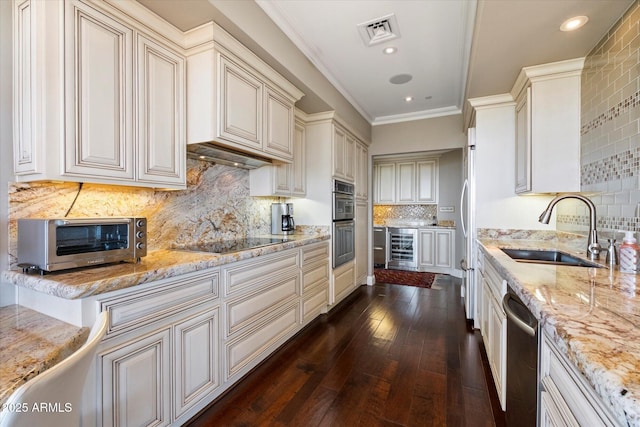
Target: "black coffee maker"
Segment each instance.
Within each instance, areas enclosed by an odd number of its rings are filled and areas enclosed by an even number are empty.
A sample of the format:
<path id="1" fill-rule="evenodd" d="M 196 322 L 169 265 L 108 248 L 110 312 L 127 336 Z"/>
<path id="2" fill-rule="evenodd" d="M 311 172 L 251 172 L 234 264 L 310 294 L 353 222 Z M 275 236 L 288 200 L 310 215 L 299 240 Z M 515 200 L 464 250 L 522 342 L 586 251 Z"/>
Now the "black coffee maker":
<path id="1" fill-rule="evenodd" d="M 286 235 L 293 234 L 295 230 L 295 223 L 293 217 L 293 203 L 274 203 L 272 207 L 271 234 L 282 234 Z"/>

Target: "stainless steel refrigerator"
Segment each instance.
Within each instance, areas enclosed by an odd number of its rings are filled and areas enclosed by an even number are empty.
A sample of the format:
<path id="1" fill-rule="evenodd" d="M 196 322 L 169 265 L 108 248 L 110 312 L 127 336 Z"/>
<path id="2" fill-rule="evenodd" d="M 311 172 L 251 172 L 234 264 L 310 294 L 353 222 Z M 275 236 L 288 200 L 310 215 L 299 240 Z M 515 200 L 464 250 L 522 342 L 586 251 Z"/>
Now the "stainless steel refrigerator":
<path id="1" fill-rule="evenodd" d="M 464 299 L 466 318 L 471 320 L 475 323 L 479 320 L 477 316 L 477 287 L 475 277 L 475 268 L 477 261 L 475 243 L 476 236 L 475 215 L 475 128 L 468 128 L 468 141 L 463 153 L 463 172 L 464 176 L 460 199 L 460 217 L 464 243 L 463 246 L 463 257 L 460 263 L 463 274 L 462 296 Z"/>

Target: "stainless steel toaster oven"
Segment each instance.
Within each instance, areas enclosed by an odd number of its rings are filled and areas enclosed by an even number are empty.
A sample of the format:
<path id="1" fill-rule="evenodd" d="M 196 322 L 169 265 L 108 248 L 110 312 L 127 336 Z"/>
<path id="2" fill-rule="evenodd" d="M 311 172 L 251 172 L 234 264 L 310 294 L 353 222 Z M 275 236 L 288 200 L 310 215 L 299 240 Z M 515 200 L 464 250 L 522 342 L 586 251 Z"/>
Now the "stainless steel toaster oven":
<path id="1" fill-rule="evenodd" d="M 138 261 L 147 254 L 147 218 L 75 218 L 53 219 L 18 219 L 18 265 L 25 270 L 53 271 L 123 261 Z"/>

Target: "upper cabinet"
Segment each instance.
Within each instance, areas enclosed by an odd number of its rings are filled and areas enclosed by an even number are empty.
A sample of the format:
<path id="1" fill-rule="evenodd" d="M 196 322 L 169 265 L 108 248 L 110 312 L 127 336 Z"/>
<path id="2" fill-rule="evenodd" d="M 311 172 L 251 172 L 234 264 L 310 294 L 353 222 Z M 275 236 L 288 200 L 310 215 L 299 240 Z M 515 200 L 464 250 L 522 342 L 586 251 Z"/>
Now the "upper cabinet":
<path id="1" fill-rule="evenodd" d="M 426 158 L 421 160 L 399 159 L 393 160 L 389 159 L 381 160 L 374 163 L 374 204 L 438 204 L 438 181 L 439 171 L 437 158 Z"/>
<path id="2" fill-rule="evenodd" d="M 369 196 L 369 169 L 368 167 L 369 163 L 368 148 L 362 141 L 357 141 L 355 146 L 356 152 L 355 156 L 356 160 L 355 164 L 356 168 L 355 179 L 355 197 L 359 200 L 368 200 Z"/>
<path id="3" fill-rule="evenodd" d="M 541 193 L 580 192 L 580 78 L 585 58 L 564 61 L 524 68 L 515 83 L 511 93 L 516 102 L 516 154 L 515 189 L 516 193 Z"/>
<path id="4" fill-rule="evenodd" d="M 205 41 L 187 53 L 188 72 L 187 85 L 187 108 L 188 114 L 187 143 L 215 141 L 227 147 L 285 162 L 292 162 L 294 156 L 295 112 L 294 105 L 304 94 L 215 23 L 203 25 L 193 32 Z"/>
<path id="5" fill-rule="evenodd" d="M 338 124 L 334 124 L 332 149 L 333 167 L 333 176 L 338 179 L 353 183 L 355 182 L 356 138 Z"/>
<path id="6" fill-rule="evenodd" d="M 305 124 L 302 118 L 296 117 L 293 145 L 293 161 L 290 163 L 281 163 L 276 165 L 266 166 L 250 170 L 250 196 L 257 196 L 306 197 L 306 135 Z M 304 113 L 296 113 L 301 115 Z"/>
<path id="7" fill-rule="evenodd" d="M 186 154 L 184 119 L 185 79 L 185 61 L 182 47 L 165 37 L 180 36 L 179 31 L 161 28 L 162 36 L 139 22 L 156 22 L 147 10 L 134 4 L 130 14 L 102 2 L 73 0 L 65 1 L 18 1 L 14 3 L 15 28 L 14 53 L 14 101 L 16 114 L 14 130 L 14 169 L 17 181 L 60 180 L 170 188 L 186 188 L 185 170 Z"/>

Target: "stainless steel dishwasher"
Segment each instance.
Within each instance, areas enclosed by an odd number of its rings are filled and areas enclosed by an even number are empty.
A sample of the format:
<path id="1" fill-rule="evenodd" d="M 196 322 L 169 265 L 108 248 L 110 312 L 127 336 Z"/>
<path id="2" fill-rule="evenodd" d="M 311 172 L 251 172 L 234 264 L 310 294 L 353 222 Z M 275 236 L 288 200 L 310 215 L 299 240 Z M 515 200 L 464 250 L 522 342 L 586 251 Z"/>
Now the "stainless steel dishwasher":
<path id="1" fill-rule="evenodd" d="M 388 236 L 386 227 L 374 227 L 373 230 L 374 234 L 373 239 L 374 243 L 373 250 L 373 257 L 374 267 L 379 268 L 387 268 L 387 236 Z"/>
<path id="2" fill-rule="evenodd" d="M 509 286 L 507 292 L 503 298 L 502 304 L 507 318 L 506 412 L 505 417 L 507 426 L 536 426 L 537 413 L 538 363 L 538 324 L 537 320 Z"/>

